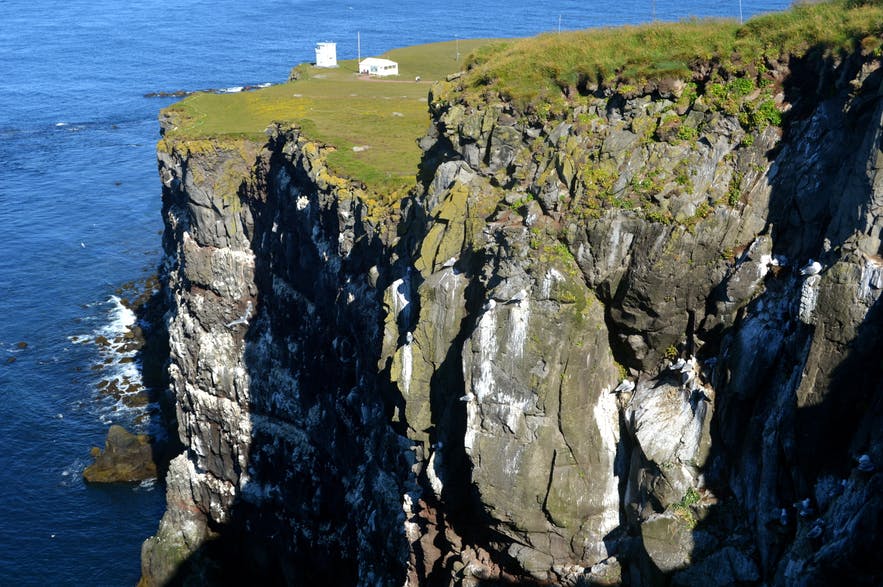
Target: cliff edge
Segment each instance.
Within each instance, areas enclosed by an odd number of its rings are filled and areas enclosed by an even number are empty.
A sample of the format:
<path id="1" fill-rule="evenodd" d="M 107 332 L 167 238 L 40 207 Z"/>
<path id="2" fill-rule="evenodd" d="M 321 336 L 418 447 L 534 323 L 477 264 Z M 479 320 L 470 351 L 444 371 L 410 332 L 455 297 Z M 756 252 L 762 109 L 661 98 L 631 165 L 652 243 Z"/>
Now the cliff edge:
<path id="1" fill-rule="evenodd" d="M 880 156 L 883 102 L 880 49 L 883 13 L 873 2 L 810 5 L 738 25 L 682 24 L 544 37 L 479 49 L 464 74 L 432 86 L 417 185 L 405 197 L 386 197 L 328 164 L 335 147 L 310 139 L 297 124 L 275 124 L 262 136 L 188 137 L 168 132 L 158 148 L 165 223 L 163 277 L 171 351 L 169 370 L 184 450 L 169 466 L 167 513 L 142 550 L 142 585 L 200 583 L 477 585 L 505 583 L 591 585 L 879 584 L 883 570 L 875 549 L 881 542 L 883 431 L 880 294 L 883 283 Z M 736 44 L 707 55 L 692 47 L 641 66 L 627 62 L 609 70 L 584 56 L 536 71 L 530 66 L 611 33 L 620 45 L 677 46 L 681 37 L 716 44 L 705 26 Z M 802 32 L 795 45 L 774 35 L 786 25 Z M 812 27 L 842 13 L 842 26 Z M 523 64 L 524 76 L 509 77 L 512 63 Z"/>

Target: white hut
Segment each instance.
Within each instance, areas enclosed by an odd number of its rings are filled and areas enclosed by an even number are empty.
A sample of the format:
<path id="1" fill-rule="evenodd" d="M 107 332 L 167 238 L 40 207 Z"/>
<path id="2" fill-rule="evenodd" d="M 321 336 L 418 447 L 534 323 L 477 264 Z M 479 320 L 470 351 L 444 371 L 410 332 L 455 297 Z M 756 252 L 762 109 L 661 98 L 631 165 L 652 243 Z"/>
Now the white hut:
<path id="1" fill-rule="evenodd" d="M 370 57 L 363 60 L 359 63 L 359 70 L 361 74 L 365 74 L 379 76 L 385 76 L 398 75 L 398 63 L 387 59 Z"/>
<path id="2" fill-rule="evenodd" d="M 336 43 L 332 42 L 318 42 L 315 48 L 316 60 L 315 62 L 317 67 L 337 67 L 336 48 Z"/>

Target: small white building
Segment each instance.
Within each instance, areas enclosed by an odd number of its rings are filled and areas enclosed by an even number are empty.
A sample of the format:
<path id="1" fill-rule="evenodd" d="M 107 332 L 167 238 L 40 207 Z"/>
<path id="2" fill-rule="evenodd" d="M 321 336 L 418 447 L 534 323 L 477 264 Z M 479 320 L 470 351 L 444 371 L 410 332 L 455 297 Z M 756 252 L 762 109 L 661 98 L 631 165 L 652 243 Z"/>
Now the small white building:
<path id="1" fill-rule="evenodd" d="M 332 42 L 318 42 L 315 48 L 316 59 L 315 63 L 317 67 L 328 67 L 332 68 L 338 66 L 336 55 L 336 43 Z"/>
<path id="2" fill-rule="evenodd" d="M 378 76 L 385 76 L 398 75 L 398 63 L 387 59 L 370 57 L 363 60 L 359 63 L 359 73 Z"/>

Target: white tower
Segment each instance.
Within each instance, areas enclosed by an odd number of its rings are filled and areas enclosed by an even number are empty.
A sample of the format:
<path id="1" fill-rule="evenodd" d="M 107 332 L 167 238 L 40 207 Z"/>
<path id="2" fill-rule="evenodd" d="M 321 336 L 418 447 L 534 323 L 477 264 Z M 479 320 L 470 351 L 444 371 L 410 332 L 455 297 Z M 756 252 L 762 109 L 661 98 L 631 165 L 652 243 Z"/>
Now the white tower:
<path id="1" fill-rule="evenodd" d="M 315 62 L 317 67 L 338 67 L 336 56 L 336 43 L 330 42 L 318 42 L 315 48 L 316 60 Z"/>

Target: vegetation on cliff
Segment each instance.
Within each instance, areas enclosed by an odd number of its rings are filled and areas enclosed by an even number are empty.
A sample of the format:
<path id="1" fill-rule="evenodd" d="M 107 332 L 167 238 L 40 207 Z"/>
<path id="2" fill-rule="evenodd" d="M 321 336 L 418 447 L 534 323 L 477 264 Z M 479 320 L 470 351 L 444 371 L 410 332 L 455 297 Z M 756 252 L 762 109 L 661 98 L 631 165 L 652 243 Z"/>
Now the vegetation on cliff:
<path id="1" fill-rule="evenodd" d="M 790 57 L 802 57 L 814 52 L 835 57 L 850 51 L 876 52 L 880 50 L 883 27 L 883 6 L 879 1 L 835 0 L 829 2 L 796 5 L 789 10 L 760 16 L 740 25 L 734 21 L 694 20 L 677 23 L 656 22 L 644 25 L 540 35 L 534 38 L 492 44 L 479 49 L 468 61 L 469 73 L 464 84 L 470 94 L 482 95 L 492 91 L 524 110 L 542 113 L 543 108 L 561 109 L 569 99 L 605 88 L 625 94 L 667 79 L 714 81 L 734 77 L 748 77 L 760 82 L 768 77 L 771 64 Z"/>
<path id="2" fill-rule="evenodd" d="M 425 132 L 429 123 L 426 101 L 429 84 L 460 68 L 458 49 L 464 54 L 489 41 L 479 40 L 463 40 L 417 46 L 390 51 L 387 56 L 398 61 L 401 74 L 391 79 L 368 79 L 358 76 L 356 60 L 341 61 L 338 69 L 316 68 L 304 63 L 293 70 L 292 81 L 255 91 L 227 94 L 197 93 L 171 106 L 163 112 L 168 122 L 165 138 L 169 141 L 207 139 L 245 139 L 264 140 L 264 131 L 273 122 L 293 123 L 301 127 L 305 136 L 333 147 L 327 158 L 331 171 L 363 182 L 374 192 L 396 191 L 413 184 L 421 152 L 415 141 Z"/>

